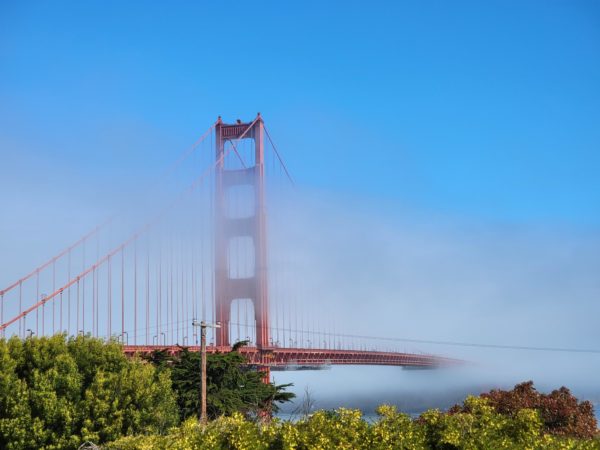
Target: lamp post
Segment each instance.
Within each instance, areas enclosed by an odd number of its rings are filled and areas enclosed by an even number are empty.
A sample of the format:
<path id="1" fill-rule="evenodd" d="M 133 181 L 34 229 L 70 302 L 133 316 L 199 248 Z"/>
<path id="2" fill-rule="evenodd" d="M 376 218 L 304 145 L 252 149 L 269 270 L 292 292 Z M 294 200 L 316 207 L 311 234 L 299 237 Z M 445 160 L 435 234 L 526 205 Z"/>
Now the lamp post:
<path id="1" fill-rule="evenodd" d="M 207 424 L 206 382 L 206 327 L 215 328 L 220 328 L 221 324 L 218 322 L 215 324 L 208 324 L 204 321 L 198 322 L 194 319 L 192 322 L 193 327 L 200 327 L 201 331 L 200 336 L 201 334 L 201 407 L 200 420 L 201 424 Z"/>

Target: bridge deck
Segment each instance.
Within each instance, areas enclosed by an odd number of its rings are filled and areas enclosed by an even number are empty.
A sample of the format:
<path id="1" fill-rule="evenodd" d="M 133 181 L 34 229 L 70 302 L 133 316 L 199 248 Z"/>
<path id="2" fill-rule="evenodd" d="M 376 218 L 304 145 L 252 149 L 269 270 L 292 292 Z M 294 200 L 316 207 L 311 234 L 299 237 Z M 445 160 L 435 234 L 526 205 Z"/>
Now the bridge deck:
<path id="1" fill-rule="evenodd" d="M 434 368 L 444 366 L 456 365 L 460 362 L 454 359 L 439 357 L 434 355 L 376 351 L 294 348 L 269 347 L 260 349 L 256 347 L 243 347 L 238 350 L 248 359 L 249 364 L 277 368 L 304 366 L 349 365 L 368 365 L 397 366 L 419 368 Z M 159 350 L 165 350 L 170 353 L 174 354 L 182 350 L 182 346 L 141 345 L 127 345 L 123 347 L 126 354 L 147 353 Z M 225 347 L 207 346 L 207 353 L 214 353 L 231 351 L 231 347 Z M 187 350 L 196 352 L 200 350 L 200 346 L 186 346 Z"/>

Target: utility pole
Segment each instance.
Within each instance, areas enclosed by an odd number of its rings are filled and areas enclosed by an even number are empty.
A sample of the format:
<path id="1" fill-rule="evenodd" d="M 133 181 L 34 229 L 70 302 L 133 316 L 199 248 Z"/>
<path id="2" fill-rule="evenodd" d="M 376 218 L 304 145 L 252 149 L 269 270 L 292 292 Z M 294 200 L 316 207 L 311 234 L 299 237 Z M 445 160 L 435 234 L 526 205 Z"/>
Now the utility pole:
<path id="1" fill-rule="evenodd" d="M 206 376 L 207 369 L 206 352 L 206 327 L 216 328 L 220 328 L 221 324 L 218 322 L 215 324 L 208 324 L 204 321 L 198 322 L 194 319 L 191 324 L 195 327 L 199 326 L 201 329 L 201 368 L 200 366 L 201 374 L 201 402 L 200 423 L 204 425 L 207 423 L 207 413 L 206 390 L 207 383 Z"/>

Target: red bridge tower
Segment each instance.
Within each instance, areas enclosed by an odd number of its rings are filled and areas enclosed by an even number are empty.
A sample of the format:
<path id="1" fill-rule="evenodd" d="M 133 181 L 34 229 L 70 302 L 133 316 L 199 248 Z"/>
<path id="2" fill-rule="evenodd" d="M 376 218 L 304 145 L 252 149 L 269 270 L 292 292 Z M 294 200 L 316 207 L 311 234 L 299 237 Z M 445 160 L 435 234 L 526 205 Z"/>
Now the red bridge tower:
<path id="1" fill-rule="evenodd" d="M 261 348 L 268 347 L 270 342 L 266 239 L 266 226 L 264 172 L 264 123 L 259 113 L 256 119 L 249 123 L 224 124 L 219 117 L 215 129 L 216 140 L 215 213 L 215 292 L 216 320 L 221 322 L 221 328 L 217 329 L 216 346 L 229 346 L 231 307 L 233 300 L 249 300 L 253 302 L 256 325 L 256 347 Z M 232 253 L 229 247 L 235 238 L 250 238 L 252 245 L 252 273 L 243 278 L 232 277 L 230 269 Z M 241 139 L 251 139 L 254 143 L 254 162 L 252 166 L 240 169 L 228 169 L 225 164 L 227 144 L 235 146 Z M 229 198 L 233 186 L 250 186 L 253 203 L 252 214 L 246 217 L 232 217 Z"/>

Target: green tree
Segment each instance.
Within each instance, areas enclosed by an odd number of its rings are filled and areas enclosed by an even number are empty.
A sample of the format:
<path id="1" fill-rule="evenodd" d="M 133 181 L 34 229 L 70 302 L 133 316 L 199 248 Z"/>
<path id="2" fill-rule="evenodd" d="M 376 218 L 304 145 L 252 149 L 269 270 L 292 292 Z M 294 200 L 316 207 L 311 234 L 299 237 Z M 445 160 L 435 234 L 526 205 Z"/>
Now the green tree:
<path id="1" fill-rule="evenodd" d="M 0 340 L 0 448 L 13 450 L 38 449 L 74 449 L 86 439 L 99 443 L 115 439 L 128 433 L 161 433 L 178 422 L 177 408 L 168 372 L 160 373 L 151 365 L 139 359 L 129 359 L 124 356 L 121 346 L 114 342 L 108 343 L 86 336 L 67 339 L 63 334 L 50 337 Z"/>
<path id="2" fill-rule="evenodd" d="M 261 373 L 247 366 L 247 359 L 237 350 L 246 343 L 242 342 L 233 347 L 232 351 L 207 355 L 207 414 L 213 419 L 222 415 L 229 416 L 237 412 L 242 413 L 248 417 L 264 414 L 269 414 L 278 410 L 278 403 L 289 401 L 296 395 L 285 390 L 290 384 L 278 385 L 263 382 Z M 182 348 L 180 352 L 175 355 L 169 355 L 164 352 L 156 352 L 149 357 L 159 368 L 169 368 L 173 387 L 176 393 L 180 413 L 182 420 L 199 414 L 201 401 L 200 356 L 199 352 L 191 352 L 186 348 Z"/>

